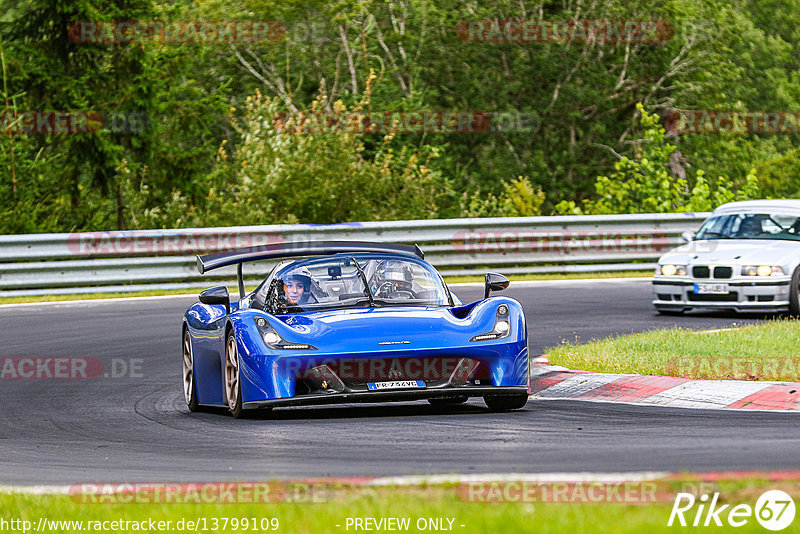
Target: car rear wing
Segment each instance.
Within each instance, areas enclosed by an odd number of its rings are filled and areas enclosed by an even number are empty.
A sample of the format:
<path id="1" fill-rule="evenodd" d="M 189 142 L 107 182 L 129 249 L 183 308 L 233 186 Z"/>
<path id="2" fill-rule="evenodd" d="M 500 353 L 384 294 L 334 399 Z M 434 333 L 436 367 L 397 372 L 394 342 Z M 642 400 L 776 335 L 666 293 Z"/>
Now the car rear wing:
<path id="1" fill-rule="evenodd" d="M 244 298 L 244 286 L 242 270 L 242 264 L 246 262 L 292 257 L 296 257 L 345 253 L 361 253 L 366 252 L 387 253 L 396 253 L 414 256 L 424 259 L 424 254 L 418 245 L 407 245 L 391 243 L 383 243 L 352 241 L 320 241 L 316 242 L 292 242 L 276 243 L 213 253 L 202 255 L 197 255 L 197 268 L 201 274 L 214 269 L 236 264 L 239 289 L 241 297 Z"/>

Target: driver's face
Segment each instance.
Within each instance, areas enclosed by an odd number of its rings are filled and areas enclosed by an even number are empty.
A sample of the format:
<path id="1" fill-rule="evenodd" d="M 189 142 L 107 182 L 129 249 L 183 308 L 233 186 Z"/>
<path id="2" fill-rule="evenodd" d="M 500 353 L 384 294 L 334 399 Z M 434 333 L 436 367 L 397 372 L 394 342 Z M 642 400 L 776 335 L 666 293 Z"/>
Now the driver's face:
<path id="1" fill-rule="evenodd" d="M 299 302 L 303 294 L 305 289 L 304 282 L 297 280 L 290 280 L 284 283 L 284 292 L 288 303 L 295 305 Z"/>

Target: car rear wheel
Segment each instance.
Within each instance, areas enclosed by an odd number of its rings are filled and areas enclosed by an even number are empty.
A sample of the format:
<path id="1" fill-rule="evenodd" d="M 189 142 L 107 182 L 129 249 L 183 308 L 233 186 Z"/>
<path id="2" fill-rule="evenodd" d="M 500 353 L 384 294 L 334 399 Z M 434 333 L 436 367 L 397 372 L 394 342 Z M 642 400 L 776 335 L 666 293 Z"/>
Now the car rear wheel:
<path id="1" fill-rule="evenodd" d="M 183 336 L 183 388 L 187 405 L 190 412 L 194 412 L 198 410 L 198 403 L 193 368 L 193 356 L 189 331 L 186 329 Z"/>
<path id="2" fill-rule="evenodd" d="M 427 401 L 432 405 L 436 406 L 461 404 L 467 402 L 468 398 L 467 396 L 455 396 L 457 397 L 441 398 L 432 398 Z"/>
<path id="3" fill-rule="evenodd" d="M 226 340 L 225 384 L 229 410 L 232 416 L 236 418 L 243 417 L 240 372 L 240 362 L 238 352 L 238 346 L 234 332 L 231 330 L 228 334 Z"/>
<path id="4" fill-rule="evenodd" d="M 800 316 L 800 266 L 793 273 L 790 289 L 790 303 L 789 310 L 791 315 Z"/>
<path id="5" fill-rule="evenodd" d="M 489 409 L 494 412 L 502 412 L 523 408 L 528 400 L 528 394 L 516 394 L 514 395 L 488 395 L 484 396 L 484 401 Z"/>

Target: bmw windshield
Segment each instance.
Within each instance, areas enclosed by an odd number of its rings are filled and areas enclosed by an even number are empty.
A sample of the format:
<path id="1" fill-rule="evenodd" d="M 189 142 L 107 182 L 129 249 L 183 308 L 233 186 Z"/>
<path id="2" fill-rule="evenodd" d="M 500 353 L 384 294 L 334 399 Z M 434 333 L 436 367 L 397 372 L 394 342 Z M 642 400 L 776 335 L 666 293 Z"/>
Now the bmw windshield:
<path id="1" fill-rule="evenodd" d="M 701 240 L 728 239 L 792 240 L 800 242 L 800 217 L 786 214 L 758 214 L 746 213 L 715 216 L 706 221 L 697 233 L 694 239 Z"/>
<path id="2" fill-rule="evenodd" d="M 262 286 L 255 299 L 258 306 L 262 301 L 266 307 L 275 307 L 276 313 L 285 307 L 285 312 L 317 311 L 330 309 L 387 306 L 450 306 L 449 294 L 437 272 L 429 264 L 413 258 L 394 255 L 362 254 L 340 255 L 295 261 L 279 266 L 271 282 Z"/>

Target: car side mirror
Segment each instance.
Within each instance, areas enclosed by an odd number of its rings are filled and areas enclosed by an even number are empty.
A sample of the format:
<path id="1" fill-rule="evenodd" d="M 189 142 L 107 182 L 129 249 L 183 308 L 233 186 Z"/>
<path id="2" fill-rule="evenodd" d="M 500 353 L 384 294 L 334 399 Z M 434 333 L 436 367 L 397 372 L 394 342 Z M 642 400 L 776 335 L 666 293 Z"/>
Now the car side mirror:
<path id="1" fill-rule="evenodd" d="M 486 273 L 485 278 L 485 294 L 484 298 L 488 298 L 491 291 L 500 291 L 506 289 L 510 283 L 508 278 L 502 274 L 494 273 Z"/>
<path id="2" fill-rule="evenodd" d="M 693 241 L 695 236 L 695 232 L 689 231 L 687 230 L 682 233 L 680 237 L 686 243 Z"/>
<path id="3" fill-rule="evenodd" d="M 228 290 L 226 286 L 218 286 L 207 289 L 200 293 L 199 297 L 199 301 L 204 304 L 211 305 L 224 305 L 228 315 L 230 312 L 230 302 Z"/>

